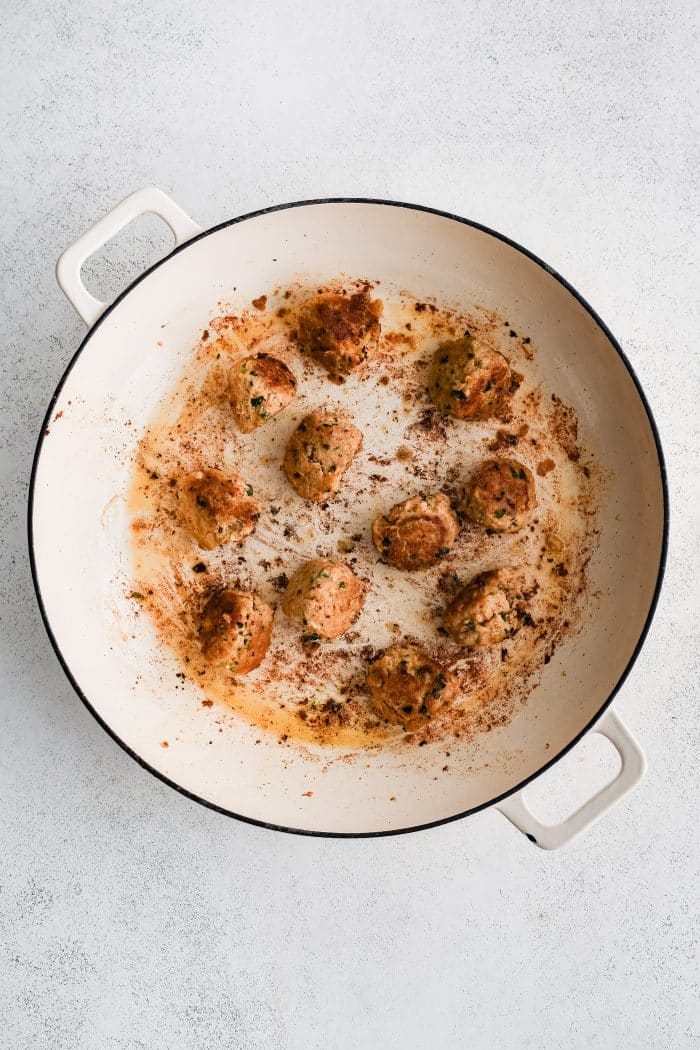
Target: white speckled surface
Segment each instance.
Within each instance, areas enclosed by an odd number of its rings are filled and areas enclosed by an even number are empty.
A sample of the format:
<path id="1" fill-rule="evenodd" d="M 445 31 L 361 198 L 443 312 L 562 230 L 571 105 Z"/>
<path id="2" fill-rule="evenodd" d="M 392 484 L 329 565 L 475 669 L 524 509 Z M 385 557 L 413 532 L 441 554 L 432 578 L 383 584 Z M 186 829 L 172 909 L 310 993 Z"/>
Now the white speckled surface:
<path id="1" fill-rule="evenodd" d="M 697 654 L 699 554 L 697 231 L 692 208 L 698 161 L 691 104 L 697 34 L 689 0 L 611 4 L 414 2 L 392 17 L 388 4 L 230 3 L 72 4 L 56 1 L 14 5 L 0 47 L 10 89 L 3 92 L 2 235 L 3 242 L 1 460 L 4 492 L 0 514 L 2 573 L 0 1004 L 3 1046 L 36 1050 L 170 1048 L 420 1048 L 692 1047 L 697 1044 Z M 73 694 L 49 646 L 33 598 L 25 541 L 25 501 L 34 442 L 49 396 L 84 333 L 53 281 L 53 266 L 61 249 L 128 191 L 151 182 L 164 188 L 204 226 L 274 202 L 326 195 L 369 195 L 428 203 L 490 224 L 528 246 L 565 275 L 594 305 L 624 345 L 654 407 L 667 456 L 674 513 L 667 584 L 646 646 L 616 704 L 647 749 L 650 772 L 634 794 L 566 852 L 539 852 L 493 811 L 417 836 L 354 842 L 288 838 L 231 821 L 187 801 L 141 770 L 100 729 Z M 89 268 L 96 288 L 114 292 L 168 244 L 155 220 L 142 223 Z M 605 775 L 609 754 L 598 739 L 583 746 L 531 792 L 545 815 L 556 815 L 555 794 L 572 802 Z"/>

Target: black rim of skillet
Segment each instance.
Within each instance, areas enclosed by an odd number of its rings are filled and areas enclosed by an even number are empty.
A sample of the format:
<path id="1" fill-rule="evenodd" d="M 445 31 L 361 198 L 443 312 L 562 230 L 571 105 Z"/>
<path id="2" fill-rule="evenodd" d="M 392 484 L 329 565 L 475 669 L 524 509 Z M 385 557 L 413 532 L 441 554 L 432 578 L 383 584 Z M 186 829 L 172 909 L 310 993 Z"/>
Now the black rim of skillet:
<path id="1" fill-rule="evenodd" d="M 143 768 L 183 795 L 217 812 L 249 824 L 287 833 L 327 838 L 369 838 L 403 834 L 440 826 L 459 820 L 495 805 L 521 790 L 561 759 L 590 731 L 610 705 L 629 674 L 642 648 L 656 610 L 667 559 L 669 523 L 669 504 L 667 474 L 658 429 L 644 391 L 624 351 L 607 326 L 590 305 L 572 285 L 536 255 L 508 237 L 482 224 L 439 209 L 403 202 L 370 198 L 332 197 L 293 202 L 257 210 L 211 227 L 175 248 L 134 280 L 108 307 L 89 330 L 63 373 L 46 412 L 34 454 L 28 496 L 28 538 L 31 573 L 42 618 L 50 641 L 64 672 L 83 704 L 112 739 Z M 433 214 L 474 228 L 508 245 L 537 264 L 569 292 L 581 305 L 604 333 L 624 364 L 645 410 L 656 447 L 663 496 L 663 532 L 657 577 L 647 617 L 629 661 L 611 692 L 594 716 L 564 748 L 532 774 L 505 792 L 488 801 L 458 813 L 413 826 L 362 832 L 319 831 L 285 826 L 247 816 L 222 807 L 179 785 L 145 761 L 122 740 L 96 711 L 74 677 L 54 636 L 42 598 L 36 566 L 33 531 L 33 510 L 36 475 L 46 430 L 50 422 L 55 404 L 72 369 L 94 333 L 130 291 L 171 258 L 198 241 L 225 228 L 268 214 L 293 208 L 326 204 L 355 204 L 388 206 Z"/>

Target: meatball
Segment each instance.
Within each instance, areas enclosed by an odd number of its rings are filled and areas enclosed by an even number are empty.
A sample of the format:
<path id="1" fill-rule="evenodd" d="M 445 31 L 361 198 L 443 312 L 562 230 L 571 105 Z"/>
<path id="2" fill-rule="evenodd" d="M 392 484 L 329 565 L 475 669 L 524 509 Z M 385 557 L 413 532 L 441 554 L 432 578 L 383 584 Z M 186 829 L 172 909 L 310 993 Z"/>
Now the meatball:
<path id="1" fill-rule="evenodd" d="M 480 466 L 467 485 L 462 505 L 465 516 L 471 521 L 497 532 L 517 532 L 524 524 L 528 515 L 536 506 L 535 484 L 532 472 L 518 461 L 511 459 L 489 459 Z"/>
<path id="2" fill-rule="evenodd" d="M 218 469 L 204 468 L 187 475 L 182 484 L 181 512 L 184 523 L 202 549 L 209 550 L 234 540 L 240 542 L 252 532 L 260 515 L 259 507 L 252 498 L 253 490 L 236 475 L 228 475 Z"/>
<path id="3" fill-rule="evenodd" d="M 380 300 L 371 300 L 366 288 L 352 295 L 345 295 L 330 293 L 320 294 L 306 301 L 299 311 L 297 327 L 297 339 L 302 350 L 327 369 L 333 381 L 343 382 L 346 376 L 368 358 L 377 345 L 380 332 L 379 318 L 384 307 Z"/>
<path id="4" fill-rule="evenodd" d="M 393 723 L 400 723 L 406 730 L 417 730 L 426 724 L 457 695 L 457 682 L 454 676 L 417 645 L 402 641 L 386 649 L 370 663 L 367 676 L 367 685 L 373 706 L 382 718 Z"/>
<path id="5" fill-rule="evenodd" d="M 295 396 L 297 386 L 295 377 L 286 364 L 275 357 L 263 353 L 238 360 L 234 365 L 229 380 L 229 396 L 235 420 L 242 433 L 249 433 L 269 420 L 283 410 Z"/>
<path id="6" fill-rule="evenodd" d="M 203 610 L 199 635 L 202 652 L 213 663 L 225 666 L 236 675 L 243 675 L 259 666 L 266 655 L 271 640 L 273 611 L 256 593 L 235 589 L 225 589 L 211 595 Z"/>
<path id="7" fill-rule="evenodd" d="M 282 466 L 290 482 L 300 496 L 308 500 L 322 502 L 335 494 L 340 487 L 341 479 L 362 446 L 362 434 L 343 414 L 316 410 L 304 418 L 290 438 L 286 448 Z"/>
<path id="8" fill-rule="evenodd" d="M 522 588 L 522 579 L 517 569 L 503 568 L 482 573 L 473 578 L 456 596 L 445 611 L 443 619 L 444 627 L 454 642 L 469 649 L 492 646 L 501 642 L 515 633 L 524 615 Z"/>
<path id="9" fill-rule="evenodd" d="M 470 420 L 484 420 L 502 413 L 506 406 L 511 388 L 512 375 L 508 363 L 502 355 L 470 336 L 466 336 L 440 345 L 434 355 L 429 384 L 430 396 L 437 407 L 459 419 Z"/>
<path id="10" fill-rule="evenodd" d="M 420 495 L 412 497 L 393 507 L 388 514 L 377 516 L 372 525 L 372 534 L 374 545 L 388 563 L 400 569 L 409 571 L 426 569 L 435 565 L 450 549 L 456 540 L 459 530 L 458 520 L 451 507 L 449 499 L 442 492 L 426 498 Z"/>
<path id="11" fill-rule="evenodd" d="M 287 616 L 301 625 L 304 629 L 303 641 L 308 642 L 339 637 L 349 629 L 361 611 L 364 599 L 364 586 L 345 563 L 333 558 L 319 558 L 302 565 L 291 578 L 282 600 L 282 607 Z"/>

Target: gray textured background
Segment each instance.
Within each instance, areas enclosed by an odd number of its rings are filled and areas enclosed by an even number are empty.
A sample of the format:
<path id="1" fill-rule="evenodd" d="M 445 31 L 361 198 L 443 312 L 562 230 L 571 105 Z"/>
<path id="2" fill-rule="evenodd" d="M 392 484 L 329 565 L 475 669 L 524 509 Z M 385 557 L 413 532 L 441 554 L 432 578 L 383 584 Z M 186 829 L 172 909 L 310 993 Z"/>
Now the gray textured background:
<path id="1" fill-rule="evenodd" d="M 57 0 L 14 4 L 0 42 L 3 89 L 2 224 L 2 573 L 0 1045 L 35 1050 L 168 1048 L 451 1048 L 688 1047 L 697 1045 L 697 640 L 699 559 L 697 229 L 693 209 L 697 170 L 697 31 L 690 1 L 354 3 L 114 3 Z M 141 770 L 110 741 L 73 695 L 48 644 L 35 607 L 25 548 L 25 501 L 34 440 L 52 391 L 83 332 L 53 281 L 53 265 L 61 249 L 127 192 L 151 182 L 169 192 L 204 226 L 270 203 L 320 195 L 374 195 L 433 204 L 497 227 L 550 261 L 594 304 L 624 345 L 652 401 L 667 453 L 674 518 L 668 579 L 651 635 L 617 705 L 649 752 L 650 771 L 637 792 L 567 851 L 549 855 L 534 848 L 495 812 L 416 836 L 374 841 L 320 841 L 280 836 L 227 820 L 180 797 Z M 600 740 L 585 744 L 533 790 L 543 814 L 563 812 L 613 768 Z M 134 227 L 89 267 L 93 287 L 112 295 L 168 245 L 161 226 L 152 220 Z"/>

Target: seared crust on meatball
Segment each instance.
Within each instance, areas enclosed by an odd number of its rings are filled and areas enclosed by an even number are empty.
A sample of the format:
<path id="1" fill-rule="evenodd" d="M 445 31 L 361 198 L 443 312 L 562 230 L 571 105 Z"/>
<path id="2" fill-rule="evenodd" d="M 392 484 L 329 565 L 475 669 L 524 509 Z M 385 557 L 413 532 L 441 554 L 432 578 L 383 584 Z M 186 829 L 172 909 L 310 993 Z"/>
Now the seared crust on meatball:
<path id="1" fill-rule="evenodd" d="M 352 295 L 329 293 L 320 294 L 306 301 L 299 311 L 297 327 L 297 339 L 302 350 L 328 370 L 331 380 L 342 383 L 346 376 L 366 360 L 376 347 L 380 333 L 379 318 L 383 308 L 382 301 L 370 299 L 369 292 L 366 288 Z"/>
<path id="2" fill-rule="evenodd" d="M 517 532 L 525 523 L 529 514 L 537 505 L 534 476 L 528 468 L 515 459 L 490 459 L 482 463 L 467 485 L 462 505 L 463 512 L 469 520 L 497 532 Z"/>
<path id="3" fill-rule="evenodd" d="M 461 338 L 441 344 L 435 353 L 429 380 L 430 396 L 437 407 L 459 419 L 468 420 L 484 420 L 503 413 L 508 401 L 512 379 L 510 367 L 504 356 L 469 335 Z"/>
<path id="4" fill-rule="evenodd" d="M 304 631 L 302 640 L 307 643 L 339 637 L 351 627 L 361 611 L 364 599 L 364 586 L 345 563 L 335 558 L 319 558 L 302 565 L 291 578 L 282 599 L 282 607 L 287 616 L 301 625 Z"/>
<path id="5" fill-rule="evenodd" d="M 396 505 L 385 515 L 377 516 L 372 525 L 372 539 L 377 550 L 390 565 L 406 571 L 424 570 L 433 566 L 449 552 L 459 533 L 458 521 L 447 496 L 441 492 L 426 498 L 421 495 L 414 496 Z"/>
<path id="6" fill-rule="evenodd" d="M 293 374 L 286 364 L 272 356 L 263 353 L 238 360 L 233 365 L 229 380 L 229 396 L 234 417 L 241 432 L 248 433 L 267 422 L 285 408 L 295 396 L 297 384 Z"/>
<path id="7" fill-rule="evenodd" d="M 231 589 L 225 589 L 213 594 L 206 603 L 202 615 L 199 638 L 202 651 L 211 662 L 219 665 L 224 664 L 234 675 L 243 675 L 258 667 L 266 655 L 271 641 L 273 610 L 254 592 Z"/>
<path id="8" fill-rule="evenodd" d="M 389 722 L 401 724 L 406 730 L 416 730 L 427 724 L 435 715 L 457 696 L 457 682 L 454 676 L 414 643 L 401 642 L 386 649 L 370 663 L 367 676 L 367 685 L 374 708 L 381 717 Z"/>
<path id="9" fill-rule="evenodd" d="M 182 481 L 180 506 L 183 522 L 201 548 L 209 550 L 232 541 L 240 542 L 253 531 L 260 516 L 259 506 L 252 498 L 252 487 L 245 484 L 237 475 L 229 475 L 215 468 L 202 468 L 191 473 Z"/>
<path id="10" fill-rule="evenodd" d="M 318 502 L 324 502 L 338 491 L 343 476 L 362 446 L 362 433 L 341 413 L 316 410 L 304 418 L 292 435 L 287 445 L 282 466 L 291 484 L 302 498 Z"/>
<path id="11" fill-rule="evenodd" d="M 482 573 L 472 579 L 456 596 L 445 611 L 443 621 L 445 629 L 456 644 L 472 649 L 493 646 L 512 636 L 520 626 L 525 614 L 522 576 L 519 570 L 511 568 L 503 568 Z"/>

